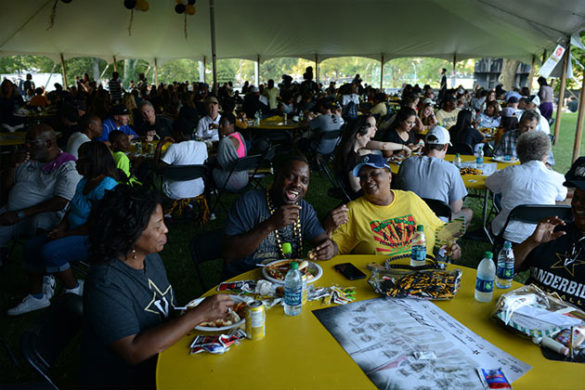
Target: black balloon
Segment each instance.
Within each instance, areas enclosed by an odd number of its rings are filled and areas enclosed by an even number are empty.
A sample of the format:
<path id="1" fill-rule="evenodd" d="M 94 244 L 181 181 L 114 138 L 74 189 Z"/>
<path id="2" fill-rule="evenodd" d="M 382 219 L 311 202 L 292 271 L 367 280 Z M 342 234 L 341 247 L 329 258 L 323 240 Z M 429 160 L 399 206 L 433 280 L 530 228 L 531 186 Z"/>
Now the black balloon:
<path id="1" fill-rule="evenodd" d="M 128 9 L 134 9 L 136 6 L 137 1 L 135 0 L 124 0 L 124 6 Z"/>
<path id="2" fill-rule="evenodd" d="M 186 8 L 187 7 L 183 4 L 177 4 L 175 7 L 175 9 L 176 13 L 181 14 L 185 12 Z"/>
<path id="3" fill-rule="evenodd" d="M 188 4 L 190 5 L 194 5 L 196 2 L 196 0 L 188 0 Z"/>

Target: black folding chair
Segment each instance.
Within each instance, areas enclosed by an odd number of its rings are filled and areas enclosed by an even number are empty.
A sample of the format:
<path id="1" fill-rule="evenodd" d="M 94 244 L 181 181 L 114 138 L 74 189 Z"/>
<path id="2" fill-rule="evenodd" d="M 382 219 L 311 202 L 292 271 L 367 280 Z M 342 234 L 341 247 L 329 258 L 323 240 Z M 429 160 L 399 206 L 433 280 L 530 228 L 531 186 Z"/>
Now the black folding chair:
<path id="1" fill-rule="evenodd" d="M 182 181 L 188 181 L 200 178 L 204 180 L 205 193 L 194 198 L 199 209 L 199 221 L 203 224 L 208 222 L 210 213 L 207 199 L 209 198 L 207 193 L 208 187 L 206 183 L 208 179 L 208 168 L 206 165 L 194 164 L 192 165 L 170 165 L 163 168 L 159 171 L 160 180 L 159 181 L 159 187 L 162 187 L 162 181 L 166 179 L 179 182 Z M 172 207 L 170 210 L 164 210 L 172 214 L 177 211 Z M 182 213 L 182 211 L 178 211 L 178 215 Z"/>
<path id="2" fill-rule="evenodd" d="M 448 219 L 448 221 L 451 221 L 452 212 L 450 206 L 440 200 L 427 198 L 422 198 L 429 207 L 438 217 L 443 217 Z"/>
<path id="3" fill-rule="evenodd" d="M 163 168 L 160 172 L 161 178 L 176 181 L 186 181 L 193 180 L 199 178 L 203 178 L 205 182 L 207 177 L 208 169 L 206 165 L 194 164 L 196 165 L 170 165 Z"/>
<path id="4" fill-rule="evenodd" d="M 536 224 L 546 217 L 556 216 L 565 221 L 571 221 L 573 217 L 572 216 L 571 206 L 567 205 L 548 205 L 526 204 L 517 206 L 511 211 L 501 232 L 497 235 L 494 234 L 494 253 L 503 245 L 504 239 L 504 234 L 510 222 L 515 221 L 532 224 Z"/>
<path id="5" fill-rule="evenodd" d="M 244 171 L 249 172 L 249 177 L 254 176 L 264 160 L 264 155 L 251 155 L 238 159 L 233 165 L 227 177 L 221 187 L 217 189 L 218 193 L 214 204 L 211 209 L 211 213 L 213 213 L 218 205 L 221 205 L 223 209 L 227 211 L 226 207 L 221 203 L 221 198 L 223 194 L 227 191 L 226 187 L 230 179 L 235 172 L 240 172 Z M 244 188 L 242 191 L 246 190 Z"/>
<path id="6" fill-rule="evenodd" d="M 82 326 L 83 310 L 83 298 L 74 294 L 66 294 L 56 301 L 52 306 L 48 313 L 37 322 L 32 329 L 25 331 L 20 338 L 21 352 L 27 362 L 49 385 L 51 389 L 59 390 L 58 387 L 49 376 L 49 370 L 62 353 L 72 339 L 78 333 Z"/>
<path id="7" fill-rule="evenodd" d="M 202 275 L 199 265 L 204 262 L 221 258 L 221 253 L 223 230 L 221 229 L 201 233 L 195 236 L 190 243 L 190 249 L 191 257 L 195 267 L 196 272 L 204 292 L 207 291 L 210 286 L 215 284 L 215 282 L 207 283 L 206 282 Z"/>
<path id="8" fill-rule="evenodd" d="M 318 163 L 321 167 L 324 172 L 331 183 L 333 187 L 329 193 L 332 196 L 340 199 L 345 202 L 348 202 L 352 200 L 350 196 L 343 186 L 334 176 L 331 172 L 329 168 L 327 163 L 318 157 Z"/>
<path id="9" fill-rule="evenodd" d="M 474 153 L 473 149 L 470 145 L 463 143 L 453 143 L 453 146 L 448 147 L 448 154 L 456 154 L 458 153 L 462 155 L 474 155 Z"/>

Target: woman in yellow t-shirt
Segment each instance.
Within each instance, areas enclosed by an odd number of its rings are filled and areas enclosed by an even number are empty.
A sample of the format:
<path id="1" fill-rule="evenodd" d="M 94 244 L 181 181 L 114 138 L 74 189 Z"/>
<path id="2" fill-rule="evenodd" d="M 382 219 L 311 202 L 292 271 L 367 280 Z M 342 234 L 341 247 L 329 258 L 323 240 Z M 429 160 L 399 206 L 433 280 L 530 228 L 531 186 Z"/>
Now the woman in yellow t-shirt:
<path id="1" fill-rule="evenodd" d="M 363 157 L 360 163 L 356 165 L 353 171 L 354 176 L 359 177 L 360 182 L 364 195 L 348 204 L 348 222 L 336 229 L 331 238 L 338 244 L 339 254 L 376 254 L 391 256 L 411 253 L 411 239 L 416 231 L 417 225 L 423 225 L 425 229 L 427 242 L 427 253 L 432 254 L 434 245 L 434 233 L 436 229 L 444 224 L 434 213 L 420 197 L 409 191 L 392 190 L 390 187 L 391 177 L 390 167 L 382 156 L 371 154 Z M 455 260 L 462 254 L 459 247 L 456 243 L 451 249 L 450 257 Z"/>

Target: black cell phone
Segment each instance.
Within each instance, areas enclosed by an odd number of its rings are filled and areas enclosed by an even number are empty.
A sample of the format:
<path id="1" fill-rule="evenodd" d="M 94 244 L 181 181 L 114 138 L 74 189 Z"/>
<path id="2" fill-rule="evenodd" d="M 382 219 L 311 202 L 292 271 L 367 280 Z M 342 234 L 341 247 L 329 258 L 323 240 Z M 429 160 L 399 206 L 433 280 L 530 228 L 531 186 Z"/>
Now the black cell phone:
<path id="1" fill-rule="evenodd" d="M 339 272 L 343 274 L 347 279 L 352 280 L 364 279 L 367 276 L 351 263 L 343 263 L 341 264 L 335 265 L 334 268 Z"/>

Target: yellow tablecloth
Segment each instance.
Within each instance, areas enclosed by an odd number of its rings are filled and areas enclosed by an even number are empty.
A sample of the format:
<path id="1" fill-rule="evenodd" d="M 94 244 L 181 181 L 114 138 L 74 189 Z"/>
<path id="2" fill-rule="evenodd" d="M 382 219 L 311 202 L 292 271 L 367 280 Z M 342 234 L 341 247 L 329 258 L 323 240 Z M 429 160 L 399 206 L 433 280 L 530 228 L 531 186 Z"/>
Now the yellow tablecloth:
<path id="1" fill-rule="evenodd" d="M 223 355 L 202 354 L 189 356 L 189 346 L 196 333 L 183 337 L 179 342 L 160 354 L 157 367 L 157 386 L 158 390 L 199 388 L 228 389 L 371 389 L 375 388 L 363 372 L 310 311 L 325 307 L 319 302 L 308 302 L 300 316 L 286 317 L 281 306 L 267 310 L 266 327 L 266 337 L 258 341 L 245 340 Z M 461 288 L 454 300 L 435 303 L 442 309 L 479 335 L 498 347 L 533 367 L 529 372 L 513 383 L 514 389 L 571 389 L 582 388 L 585 381 L 585 370 L 582 364 L 551 361 L 543 357 L 539 348 L 530 341 L 514 335 L 491 320 L 490 315 L 494 308 L 497 297 L 507 290 L 496 290 L 494 300 L 490 303 L 480 303 L 474 300 L 475 270 L 459 266 L 463 271 Z M 333 269 L 333 265 L 350 261 L 368 275 L 366 264 L 373 261 L 383 263 L 384 257 L 376 256 L 345 255 L 320 263 L 324 271 L 323 277 L 315 282 L 316 286 L 356 286 L 358 301 L 377 297 L 365 279 L 350 282 Z M 262 275 L 258 269 L 241 275 L 235 279 L 257 279 Z M 514 288 L 521 286 L 515 282 Z"/>
<path id="2" fill-rule="evenodd" d="M 466 188 L 471 189 L 486 189 L 485 182 L 487 176 L 479 175 L 462 175 L 463 180 Z M 497 170 L 500 170 L 506 167 L 511 165 L 515 165 L 519 164 L 518 162 L 508 163 L 501 162 L 497 162 Z M 463 162 L 475 161 L 475 157 L 467 155 L 460 155 Z M 400 165 L 390 163 L 392 174 L 398 174 Z M 445 161 L 452 162 L 456 156 L 449 154 L 445 156 Z M 484 157 L 484 163 L 495 163 L 490 157 Z"/>
<path id="3" fill-rule="evenodd" d="M 292 116 L 288 115 L 286 125 L 283 117 L 279 116 L 274 116 L 270 117 L 260 120 L 260 123 L 258 124 L 254 121 L 248 121 L 248 129 L 255 130 L 294 130 L 299 128 L 299 124 L 292 121 Z"/>
<path id="4" fill-rule="evenodd" d="M 11 132 L 0 133 L 0 146 L 6 146 L 23 145 L 25 142 L 26 131 L 16 131 L 18 132 L 14 132 L 10 133 Z"/>

